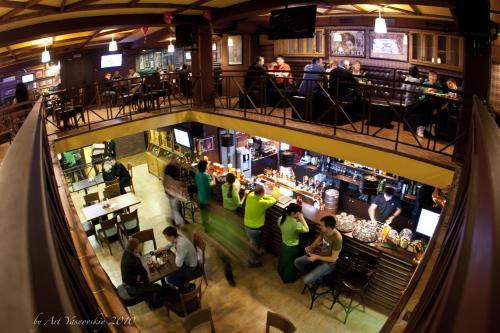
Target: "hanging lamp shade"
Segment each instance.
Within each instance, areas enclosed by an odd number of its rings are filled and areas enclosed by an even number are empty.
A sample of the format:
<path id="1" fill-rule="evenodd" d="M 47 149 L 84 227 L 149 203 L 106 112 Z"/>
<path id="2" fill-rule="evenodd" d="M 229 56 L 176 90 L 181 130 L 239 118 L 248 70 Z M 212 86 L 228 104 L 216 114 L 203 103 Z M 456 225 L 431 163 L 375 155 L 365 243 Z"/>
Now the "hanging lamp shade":
<path id="1" fill-rule="evenodd" d="M 387 28 L 385 20 L 381 16 L 381 11 L 379 11 L 379 16 L 375 21 L 374 32 L 376 33 L 383 34 L 387 33 Z"/>
<path id="2" fill-rule="evenodd" d="M 109 46 L 109 51 L 112 52 L 116 51 L 118 50 L 117 43 L 114 39 L 114 33 L 112 36 L 112 41 L 110 41 Z"/>
<path id="3" fill-rule="evenodd" d="M 45 49 L 42 53 L 41 57 L 41 61 L 42 63 L 46 63 L 50 62 L 51 59 L 49 51 L 45 48 Z"/>
<path id="4" fill-rule="evenodd" d="M 171 43 L 170 43 L 167 48 L 167 52 L 170 53 L 174 53 L 175 49 L 174 45 Z"/>

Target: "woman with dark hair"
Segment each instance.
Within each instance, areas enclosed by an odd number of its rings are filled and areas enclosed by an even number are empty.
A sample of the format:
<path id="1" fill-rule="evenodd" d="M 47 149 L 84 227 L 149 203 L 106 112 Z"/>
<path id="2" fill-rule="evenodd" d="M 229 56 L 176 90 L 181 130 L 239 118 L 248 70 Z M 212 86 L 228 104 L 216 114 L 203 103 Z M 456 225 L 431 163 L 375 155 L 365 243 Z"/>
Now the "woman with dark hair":
<path id="1" fill-rule="evenodd" d="M 290 283 L 296 281 L 299 276 L 298 272 L 294 265 L 294 260 L 300 256 L 299 239 L 300 233 L 305 233 L 309 232 L 309 228 L 301 211 L 301 206 L 291 202 L 283 211 L 282 217 L 278 220 L 278 224 L 281 230 L 282 236 L 278 265 L 278 271 L 284 283 Z"/>
<path id="2" fill-rule="evenodd" d="M 17 83 L 15 91 L 15 103 L 17 104 L 25 102 L 29 100 L 29 96 L 27 88 L 25 84 L 20 82 L 18 83 Z"/>
<path id="3" fill-rule="evenodd" d="M 233 211 L 237 210 L 237 208 L 242 207 L 243 203 L 248 195 L 249 191 L 245 191 L 244 197 L 240 200 L 239 192 L 235 184 L 236 178 L 234 174 L 228 173 L 226 177 L 226 183 L 222 184 L 223 206 L 224 208 Z"/>

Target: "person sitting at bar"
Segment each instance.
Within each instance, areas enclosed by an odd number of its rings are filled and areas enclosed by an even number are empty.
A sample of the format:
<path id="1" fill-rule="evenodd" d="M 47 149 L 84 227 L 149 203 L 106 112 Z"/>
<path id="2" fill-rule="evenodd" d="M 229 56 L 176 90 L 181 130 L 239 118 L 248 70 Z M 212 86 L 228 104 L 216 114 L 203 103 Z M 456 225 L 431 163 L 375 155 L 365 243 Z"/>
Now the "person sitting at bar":
<path id="1" fill-rule="evenodd" d="M 322 278 L 332 272 L 341 250 L 343 241 L 341 233 L 335 229 L 336 221 L 333 216 L 325 216 L 320 220 L 319 227 L 321 232 L 312 244 L 305 248 L 306 255 L 299 257 L 294 262 L 295 266 L 304 277 L 304 283 L 309 289 L 313 289 Z M 307 267 L 314 263 L 314 268 L 308 271 Z M 314 253 L 318 247 L 320 247 L 319 254 Z"/>
<path id="2" fill-rule="evenodd" d="M 373 198 L 370 207 L 369 205 L 368 213 L 372 222 L 387 222 L 391 223 L 402 211 L 401 206 L 401 201 L 395 196 L 395 192 L 394 188 L 390 187 L 385 187 L 384 192 L 379 194 Z"/>
<path id="3" fill-rule="evenodd" d="M 208 162 L 203 160 L 198 163 L 197 167 L 198 171 L 195 176 L 195 181 L 197 188 L 198 201 L 201 211 L 202 225 L 206 231 L 208 227 L 209 213 L 209 206 L 212 196 L 212 185 L 213 183 L 212 178 L 207 172 L 206 174 Z"/>
<path id="4" fill-rule="evenodd" d="M 418 93 L 421 89 L 419 85 L 420 84 L 419 71 L 418 67 L 414 65 L 409 68 L 408 76 L 405 79 L 405 83 L 402 84 L 401 89 L 405 91 L 404 94 L 404 101 L 407 108 L 409 108 L 414 104 L 418 103 L 419 99 L 419 95 Z"/>
<path id="5" fill-rule="evenodd" d="M 321 88 L 323 78 L 324 78 L 323 74 L 325 71 L 322 58 L 314 57 L 311 62 L 311 64 L 306 65 L 304 68 L 303 80 L 299 87 L 299 94 L 305 97 L 309 96 L 318 97 L 326 97 L 327 93 Z"/>
<path id="6" fill-rule="evenodd" d="M 264 66 L 264 59 L 262 56 L 258 56 L 253 64 L 249 66 L 247 72 L 245 76 L 245 91 L 252 90 L 257 90 L 261 89 L 264 82 L 263 81 L 268 75 Z"/>
<path id="7" fill-rule="evenodd" d="M 179 270 L 167 277 L 167 282 L 175 286 L 179 287 L 186 283 L 189 278 L 195 271 L 198 265 L 198 257 L 196 249 L 191 241 L 185 237 L 178 234 L 177 228 L 170 226 L 163 230 L 163 234 L 168 243 L 165 247 L 156 251 L 158 253 L 172 249 L 170 248 L 175 248 L 175 264 Z"/>
<path id="8" fill-rule="evenodd" d="M 121 270 L 122 282 L 128 293 L 133 296 L 140 296 L 144 297 L 149 308 L 153 309 L 161 307 L 164 305 L 165 292 L 161 286 L 157 284 L 149 282 L 148 274 L 141 260 L 141 257 L 143 249 L 143 243 L 135 238 L 129 238 L 126 245 L 125 250 L 122 255 L 120 266 Z"/>
<path id="9" fill-rule="evenodd" d="M 271 207 L 276 203 L 276 199 L 274 197 L 265 194 L 265 190 L 263 186 L 259 184 L 257 184 L 254 191 L 247 196 L 245 210 L 244 219 L 245 231 L 250 242 L 250 247 L 248 261 L 248 266 L 251 268 L 260 267 L 262 264 L 259 257 L 264 253 L 261 247 L 261 239 L 262 229 L 265 223 L 265 217 L 267 209 Z"/>
<path id="10" fill-rule="evenodd" d="M 284 58 L 282 55 L 278 55 L 276 59 L 276 65 L 271 69 L 277 71 L 281 71 L 273 73 L 276 78 L 275 81 L 278 88 L 281 89 L 289 87 L 293 82 L 292 77 L 291 69 L 290 65 L 286 63 Z"/>
<path id="11" fill-rule="evenodd" d="M 121 163 L 112 158 L 107 162 L 104 163 L 103 174 L 103 179 L 106 181 L 111 181 L 118 178 L 119 182 L 120 191 L 121 195 L 126 193 L 125 186 L 129 186 L 131 179 L 130 174 L 125 166 Z"/>
<path id="12" fill-rule="evenodd" d="M 123 78 L 120 72 L 121 71 L 115 70 L 113 75 L 112 80 L 115 81 L 122 80 Z"/>
<path id="13" fill-rule="evenodd" d="M 443 103 L 442 100 L 436 97 L 428 95 L 423 95 L 420 97 L 421 103 L 421 119 L 419 128 L 417 128 L 417 135 L 421 137 L 425 137 L 425 130 L 433 136 L 437 135 L 436 134 L 435 129 L 435 119 L 438 113 L 439 108 L 441 107 Z M 438 75 L 436 71 L 430 70 L 428 74 L 428 78 L 423 82 L 423 92 L 427 94 L 443 94 L 443 87 L 442 83 L 438 79 Z"/>
<path id="14" fill-rule="evenodd" d="M 242 206 L 249 192 L 247 189 L 242 199 L 240 199 L 239 192 L 239 188 L 235 185 L 236 179 L 235 175 L 232 173 L 228 173 L 226 176 L 226 183 L 222 184 L 223 207 L 231 211 L 235 211 Z"/>
<path id="15" fill-rule="evenodd" d="M 132 68 L 132 67 L 128 69 L 128 73 L 127 77 L 128 79 L 135 78 L 139 78 L 140 76 L 141 75 L 137 72 L 136 72 L 135 68 Z"/>
<path id="16" fill-rule="evenodd" d="M 301 206 L 292 202 L 282 211 L 282 217 L 278 219 L 278 225 L 281 230 L 282 239 L 279 256 L 278 267 L 278 272 L 281 278 L 284 283 L 291 283 L 296 281 L 298 277 L 298 272 L 294 264 L 295 260 L 299 257 L 300 252 L 299 243 L 299 234 L 309 232 L 309 228 L 301 211 Z"/>
<path id="17" fill-rule="evenodd" d="M 351 72 L 349 70 L 350 64 L 348 60 L 341 60 L 336 68 L 330 72 L 329 84 L 330 94 L 333 99 L 342 101 L 348 97 L 351 92 L 357 87 L 358 83 Z M 353 96 L 350 96 L 352 100 Z"/>

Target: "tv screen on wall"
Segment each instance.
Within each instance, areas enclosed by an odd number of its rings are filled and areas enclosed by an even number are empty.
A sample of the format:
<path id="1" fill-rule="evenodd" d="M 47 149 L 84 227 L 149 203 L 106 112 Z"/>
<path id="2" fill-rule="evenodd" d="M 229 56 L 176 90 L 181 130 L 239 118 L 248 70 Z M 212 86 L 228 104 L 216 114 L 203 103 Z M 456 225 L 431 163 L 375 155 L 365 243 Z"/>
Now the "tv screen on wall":
<path id="1" fill-rule="evenodd" d="M 118 67 L 122 66 L 122 54 L 108 54 L 110 55 L 105 55 L 101 56 L 101 68 L 105 68 Z"/>
<path id="2" fill-rule="evenodd" d="M 34 74 L 26 74 L 28 75 L 23 75 L 22 78 L 22 83 L 28 83 L 34 81 Z"/>
<path id="3" fill-rule="evenodd" d="M 269 33 L 268 37 L 271 40 L 305 38 L 313 38 L 315 33 L 316 21 L 316 13 L 317 5 L 310 5 L 306 6 L 302 6 L 276 10 L 272 10 L 271 12 L 269 24 Z"/>

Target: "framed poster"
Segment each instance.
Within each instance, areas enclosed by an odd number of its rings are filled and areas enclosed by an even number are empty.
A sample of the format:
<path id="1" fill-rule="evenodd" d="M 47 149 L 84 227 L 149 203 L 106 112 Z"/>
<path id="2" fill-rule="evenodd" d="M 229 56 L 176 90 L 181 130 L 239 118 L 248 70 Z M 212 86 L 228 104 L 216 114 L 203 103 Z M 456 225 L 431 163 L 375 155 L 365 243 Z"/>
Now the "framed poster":
<path id="1" fill-rule="evenodd" d="M 406 33 L 396 32 L 389 32 L 385 34 L 378 34 L 372 31 L 370 34 L 370 58 L 379 59 L 400 61 L 407 62 L 408 60 L 408 37 Z"/>
<path id="2" fill-rule="evenodd" d="M 214 150 L 214 137 L 207 137 L 209 138 L 202 139 L 200 140 L 200 144 L 201 152 L 205 152 Z"/>
<path id="3" fill-rule="evenodd" d="M 351 57 L 358 57 L 365 58 L 365 30 L 350 30 L 348 31 L 330 31 L 330 56 Z"/>
<path id="4" fill-rule="evenodd" d="M 13 96 L 15 93 L 15 88 L 11 88 L 13 89 L 9 89 L 5 90 L 4 95 L 7 96 Z"/>
<path id="5" fill-rule="evenodd" d="M 35 73 L 35 77 L 36 79 L 40 79 L 43 78 L 43 70 L 37 70 Z"/>
<path id="6" fill-rule="evenodd" d="M 242 36 L 240 35 L 229 35 L 228 38 L 227 42 L 228 46 L 228 64 L 231 65 L 240 65 L 243 63 L 242 60 Z"/>

